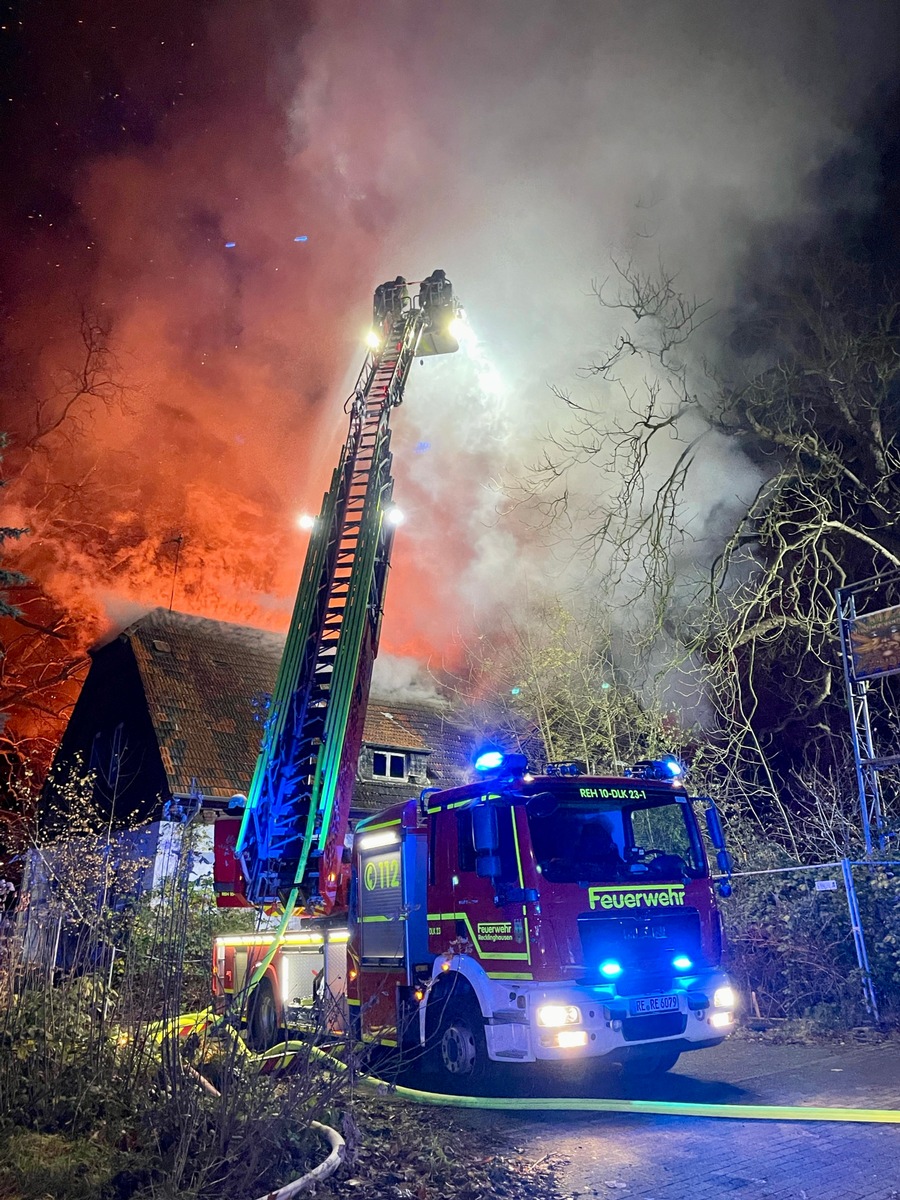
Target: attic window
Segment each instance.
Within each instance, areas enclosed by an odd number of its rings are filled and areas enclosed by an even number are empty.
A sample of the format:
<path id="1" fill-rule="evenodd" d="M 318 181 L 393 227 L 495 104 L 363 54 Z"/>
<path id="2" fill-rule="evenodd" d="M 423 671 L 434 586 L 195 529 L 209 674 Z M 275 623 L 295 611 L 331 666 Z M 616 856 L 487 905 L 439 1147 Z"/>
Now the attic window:
<path id="1" fill-rule="evenodd" d="M 372 772 L 373 778 L 380 778 L 398 780 L 407 780 L 407 770 L 406 755 L 401 753 L 375 751 L 373 755 L 372 764 Z"/>
<path id="2" fill-rule="evenodd" d="M 167 642 L 160 640 L 153 639 L 151 642 L 153 649 L 162 653 L 171 653 L 171 645 Z"/>

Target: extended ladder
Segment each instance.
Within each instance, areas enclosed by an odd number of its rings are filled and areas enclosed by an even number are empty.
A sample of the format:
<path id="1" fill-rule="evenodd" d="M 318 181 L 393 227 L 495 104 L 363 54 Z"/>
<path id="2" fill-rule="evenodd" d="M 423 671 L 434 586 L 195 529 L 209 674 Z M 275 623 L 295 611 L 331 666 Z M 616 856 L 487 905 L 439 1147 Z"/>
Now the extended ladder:
<path id="1" fill-rule="evenodd" d="M 313 529 L 300 586 L 236 846 L 248 901 L 256 906 L 279 903 L 297 886 L 304 912 L 328 913 L 334 907 L 341 871 L 345 833 L 360 748 L 373 661 L 376 654 L 394 527 L 386 517 L 392 494 L 389 417 L 392 408 L 400 404 L 411 364 L 435 324 L 434 314 L 412 306 L 394 321 L 381 352 L 368 357 L 349 401 L 350 427 L 339 463 Z"/>

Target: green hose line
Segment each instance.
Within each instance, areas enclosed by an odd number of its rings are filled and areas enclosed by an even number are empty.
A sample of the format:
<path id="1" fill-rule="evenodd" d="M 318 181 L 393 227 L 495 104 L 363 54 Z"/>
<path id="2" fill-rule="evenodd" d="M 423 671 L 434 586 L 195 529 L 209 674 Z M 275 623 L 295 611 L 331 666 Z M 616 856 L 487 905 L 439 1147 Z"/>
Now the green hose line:
<path id="1" fill-rule="evenodd" d="M 299 887 L 295 886 L 289 894 L 281 920 L 274 933 L 272 943 L 266 954 L 257 965 L 244 991 L 247 997 L 251 994 L 263 976 L 283 942 L 286 934 L 287 926 L 293 914 L 299 895 Z"/>
<path id="2" fill-rule="evenodd" d="M 899 1110 L 842 1107 L 721 1104 L 665 1101 L 558 1097 L 554 1098 L 488 1097 L 443 1094 L 397 1085 L 368 1074 L 358 1074 L 352 1082 L 357 1089 L 379 1099 L 458 1108 L 500 1111 L 608 1113 L 749 1120 L 900 1124 Z M 290 1039 L 258 1055 L 242 1048 L 247 1062 L 261 1068 L 270 1065 L 277 1069 L 287 1069 L 298 1054 L 325 1060 L 334 1069 L 346 1073 L 349 1068 L 332 1054 L 306 1041 Z M 180 1020 L 190 1022 L 191 1018 L 202 1019 L 207 1014 L 187 1014 Z M 243 1046 L 239 1035 L 234 1031 L 234 1040 Z"/>
<path id="3" fill-rule="evenodd" d="M 404 1100 L 450 1107 L 539 1112 L 594 1112 L 693 1117 L 788 1121 L 900 1123 L 900 1111 L 872 1109 L 761 1105 L 717 1104 L 588 1098 L 530 1098 L 454 1096 L 398 1087 L 393 1094 Z"/>
<path id="4" fill-rule="evenodd" d="M 500 1111 L 605 1113 L 779 1121 L 812 1121 L 816 1122 L 900 1124 L 900 1111 L 880 1109 L 838 1107 L 725 1104 L 591 1098 L 552 1098 L 486 1097 L 442 1094 L 391 1084 L 372 1075 L 357 1075 L 353 1085 L 377 1098 L 449 1107 Z M 290 1041 L 252 1058 L 259 1064 L 285 1059 L 285 1066 L 299 1053 L 325 1059 L 338 1070 L 347 1071 L 347 1066 L 323 1050 L 306 1042 Z"/>

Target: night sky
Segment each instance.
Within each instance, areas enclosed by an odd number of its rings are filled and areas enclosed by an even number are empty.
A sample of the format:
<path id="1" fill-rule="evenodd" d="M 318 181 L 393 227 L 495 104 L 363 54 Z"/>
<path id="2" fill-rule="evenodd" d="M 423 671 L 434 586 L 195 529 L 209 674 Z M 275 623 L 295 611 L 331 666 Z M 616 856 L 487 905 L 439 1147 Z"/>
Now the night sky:
<path id="1" fill-rule="evenodd" d="M 896 5 L 892 3 L 615 3 L 610 0 L 326 3 L 35 0 L 2 7 L 2 378 L 11 522 L 31 525 L 20 561 L 56 604 L 81 614 L 84 643 L 169 599 L 174 537 L 183 537 L 175 608 L 283 629 L 306 546 L 295 516 L 318 506 L 343 436 L 342 398 L 360 365 L 372 289 L 383 277 L 447 269 L 482 341 L 475 355 L 416 369 L 396 423 L 397 497 L 410 517 L 398 540 L 384 636 L 387 652 L 439 660 L 514 593 L 536 596 L 574 578 L 522 512 L 503 518 L 505 481 L 534 458 L 555 415 L 549 386 L 591 387 L 578 373 L 611 330 L 589 293 L 613 252 L 673 264 L 687 291 L 711 298 L 727 323 L 709 335 L 728 346 L 729 329 L 788 265 L 789 249 L 808 241 L 839 244 L 889 270 L 897 265 Z M 109 332 L 108 393 L 73 408 L 72 420 L 29 450 L 38 400 L 57 412 L 81 359 L 81 313 Z M 696 512 L 725 521 L 758 484 L 757 467 L 736 447 L 712 441 Z"/>

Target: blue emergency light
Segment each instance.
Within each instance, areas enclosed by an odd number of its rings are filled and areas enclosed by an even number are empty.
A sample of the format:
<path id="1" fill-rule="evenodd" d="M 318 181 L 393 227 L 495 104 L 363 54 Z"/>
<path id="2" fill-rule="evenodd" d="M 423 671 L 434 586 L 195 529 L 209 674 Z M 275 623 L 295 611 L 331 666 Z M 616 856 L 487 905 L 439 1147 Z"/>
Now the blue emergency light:
<path id="1" fill-rule="evenodd" d="M 504 754 L 498 750 L 484 750 L 476 757 L 474 765 L 475 770 L 481 772 L 495 770 L 502 766 L 504 759 Z"/>
<path id="2" fill-rule="evenodd" d="M 685 771 L 682 762 L 672 754 L 668 754 L 653 760 L 648 759 L 639 761 L 629 770 L 625 772 L 626 776 L 652 780 L 675 781 L 683 781 Z"/>

